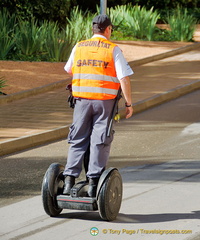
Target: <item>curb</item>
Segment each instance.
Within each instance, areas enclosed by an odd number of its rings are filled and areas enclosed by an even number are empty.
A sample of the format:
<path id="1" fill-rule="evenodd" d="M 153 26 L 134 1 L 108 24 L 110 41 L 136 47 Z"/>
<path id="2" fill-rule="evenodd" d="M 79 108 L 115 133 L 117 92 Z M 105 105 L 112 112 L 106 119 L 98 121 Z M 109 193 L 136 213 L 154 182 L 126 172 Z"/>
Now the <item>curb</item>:
<path id="1" fill-rule="evenodd" d="M 47 143 L 66 138 L 68 134 L 69 128 L 68 126 L 65 126 L 61 127 L 50 130 L 45 131 L 38 134 L 31 135 L 22 137 L 15 139 L 10 140 L 0 143 L 0 156 L 6 155 L 12 153 L 26 149 L 34 147 Z"/>
<path id="2" fill-rule="evenodd" d="M 68 77 L 67 79 L 57 82 L 49 84 L 43 86 L 28 90 L 17 93 L 12 94 L 5 96 L 1 96 L 0 99 L 0 105 L 3 104 L 9 103 L 13 101 L 32 96 L 50 91 L 59 88 L 64 87 L 68 84 L 66 83 L 71 80 L 71 77 Z M 180 54 L 190 51 L 194 50 L 200 47 L 200 42 L 196 42 L 192 44 L 182 47 L 163 53 L 144 58 L 142 59 L 131 61 L 129 63 L 130 66 L 133 67 L 149 63 L 155 61 L 174 56 Z"/>
<path id="3" fill-rule="evenodd" d="M 200 48 L 200 42 L 196 42 L 196 43 L 182 47 L 176 49 L 163 53 L 155 55 L 141 59 L 128 62 L 131 67 L 133 67 L 149 63 L 155 61 L 162 60 L 162 59 L 170 57 L 184 53 L 194 50 L 198 48 Z"/>
<path id="4" fill-rule="evenodd" d="M 187 94 L 199 89 L 200 89 L 200 80 L 196 80 L 188 84 L 182 85 L 173 89 L 167 91 L 144 100 L 138 102 L 134 104 L 133 105 L 135 114 L 136 113 L 138 113 L 148 109 L 164 103 L 180 97 Z"/>
<path id="5" fill-rule="evenodd" d="M 19 151 L 37 146 L 66 138 L 68 134 L 69 130 L 69 126 L 63 126 L 61 127 L 46 131 L 40 133 L 11 140 L 0 143 L 0 156 L 13 153 Z M 135 103 L 134 105 L 133 103 L 134 110 L 134 114 L 136 114 L 143 111 L 156 106 L 174 99 L 194 91 L 200 89 L 200 80 L 199 80 L 194 81 L 194 82 L 180 86 L 165 92 Z M 123 112 L 121 115 L 122 115 L 123 118 Z"/>
<path id="6" fill-rule="evenodd" d="M 58 88 L 65 87 L 66 87 L 67 83 L 71 80 L 70 76 L 69 78 L 53 83 L 52 83 L 39 87 L 28 90 L 23 91 L 16 93 L 0 97 L 0 105 L 12 102 L 16 100 L 18 100 L 32 96 L 34 96 L 38 94 L 44 93 Z"/>

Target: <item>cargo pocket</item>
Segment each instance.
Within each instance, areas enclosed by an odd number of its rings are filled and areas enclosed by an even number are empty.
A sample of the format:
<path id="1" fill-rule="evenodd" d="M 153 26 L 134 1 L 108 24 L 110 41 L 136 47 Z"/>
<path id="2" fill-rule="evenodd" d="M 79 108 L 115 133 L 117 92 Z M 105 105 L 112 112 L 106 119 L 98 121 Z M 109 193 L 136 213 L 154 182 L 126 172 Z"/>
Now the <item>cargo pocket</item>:
<path id="1" fill-rule="evenodd" d="M 109 138 L 105 133 L 104 137 L 104 140 L 103 141 L 104 145 L 110 145 L 113 140 L 115 131 L 113 130 L 112 129 Z"/>

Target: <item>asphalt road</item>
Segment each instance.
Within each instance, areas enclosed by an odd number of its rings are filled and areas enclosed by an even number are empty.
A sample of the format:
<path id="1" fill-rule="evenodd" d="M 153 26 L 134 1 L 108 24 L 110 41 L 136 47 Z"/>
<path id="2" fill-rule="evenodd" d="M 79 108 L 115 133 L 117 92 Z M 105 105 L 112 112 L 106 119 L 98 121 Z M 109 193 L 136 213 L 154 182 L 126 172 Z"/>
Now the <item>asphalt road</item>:
<path id="1" fill-rule="evenodd" d="M 66 140 L 61 141 L 0 158 L 0 206 L 0 239 L 55 239 L 55 235 L 60 239 L 75 239 L 93 239 L 89 232 L 91 227 L 98 227 L 101 233 L 100 239 L 113 239 L 113 235 L 119 239 L 157 239 L 193 239 L 197 239 L 200 232 L 200 206 L 199 202 L 200 194 L 199 190 L 200 170 L 200 90 L 178 99 L 133 116 L 131 119 L 122 121 L 115 127 L 116 131 L 110 157 L 109 166 L 114 166 L 119 168 L 123 178 L 124 186 L 124 195 L 122 207 L 118 219 L 112 223 L 102 222 L 97 212 L 81 212 L 64 210 L 60 218 L 49 218 L 43 211 L 39 194 L 44 173 L 52 162 L 58 162 L 65 164 L 68 148 Z M 186 231 L 179 234 L 157 234 L 147 233 L 145 229 L 151 230 L 156 229 Z M 127 232 L 133 230 L 137 233 Z"/>

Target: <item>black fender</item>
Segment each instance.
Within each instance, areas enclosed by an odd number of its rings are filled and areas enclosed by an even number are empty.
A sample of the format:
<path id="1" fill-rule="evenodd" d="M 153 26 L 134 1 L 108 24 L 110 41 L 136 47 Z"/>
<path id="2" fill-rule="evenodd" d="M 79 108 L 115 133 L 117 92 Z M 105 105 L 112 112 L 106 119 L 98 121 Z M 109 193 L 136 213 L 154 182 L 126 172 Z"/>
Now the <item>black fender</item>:
<path id="1" fill-rule="evenodd" d="M 44 209 L 47 214 L 52 217 L 58 216 L 62 210 L 63 209 L 59 207 L 57 203 L 57 198 L 56 200 L 57 195 L 61 192 L 64 184 L 64 175 L 63 177 L 64 166 L 58 163 L 54 163 L 50 165 L 45 174 L 43 180 L 41 192 L 42 196 L 42 200 Z"/>
<path id="2" fill-rule="evenodd" d="M 100 184 L 100 189 L 98 193 L 98 197 L 97 202 L 99 213 L 102 219 L 107 221 L 111 221 L 115 220 L 119 212 L 119 211 L 121 204 L 123 191 L 122 180 L 121 176 L 117 168 L 111 168 L 102 175 L 102 178 Z"/>
<path id="3" fill-rule="evenodd" d="M 52 197 L 56 196 L 55 195 L 55 188 L 54 183 L 55 185 L 55 178 L 56 180 L 58 176 L 61 178 L 63 177 L 63 181 L 65 176 L 59 176 L 61 174 L 59 173 L 64 171 L 64 166 L 58 163 L 52 163 L 47 170 L 45 176 L 44 175 L 44 180 L 45 184 L 48 184 L 48 189 L 51 196 Z"/>
<path id="4" fill-rule="evenodd" d="M 102 187 L 106 179 L 108 178 L 112 171 L 117 170 L 117 168 L 111 167 L 107 169 L 101 174 L 101 175 L 99 180 L 97 188 L 96 198 L 98 201 L 99 194 Z"/>

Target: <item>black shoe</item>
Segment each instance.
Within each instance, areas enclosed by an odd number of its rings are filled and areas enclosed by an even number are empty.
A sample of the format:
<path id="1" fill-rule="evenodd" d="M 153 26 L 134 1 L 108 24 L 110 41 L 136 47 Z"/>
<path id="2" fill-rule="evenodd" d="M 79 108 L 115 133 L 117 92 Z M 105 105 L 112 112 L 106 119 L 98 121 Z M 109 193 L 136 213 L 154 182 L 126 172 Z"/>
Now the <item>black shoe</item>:
<path id="1" fill-rule="evenodd" d="M 75 182 L 75 177 L 73 176 L 66 176 L 65 181 L 63 193 L 65 195 L 70 195 L 71 188 L 74 186 Z"/>
<path id="2" fill-rule="evenodd" d="M 89 192 L 87 192 L 89 197 L 96 197 L 97 186 L 98 184 L 99 178 L 90 178 L 89 180 L 88 191 Z"/>

